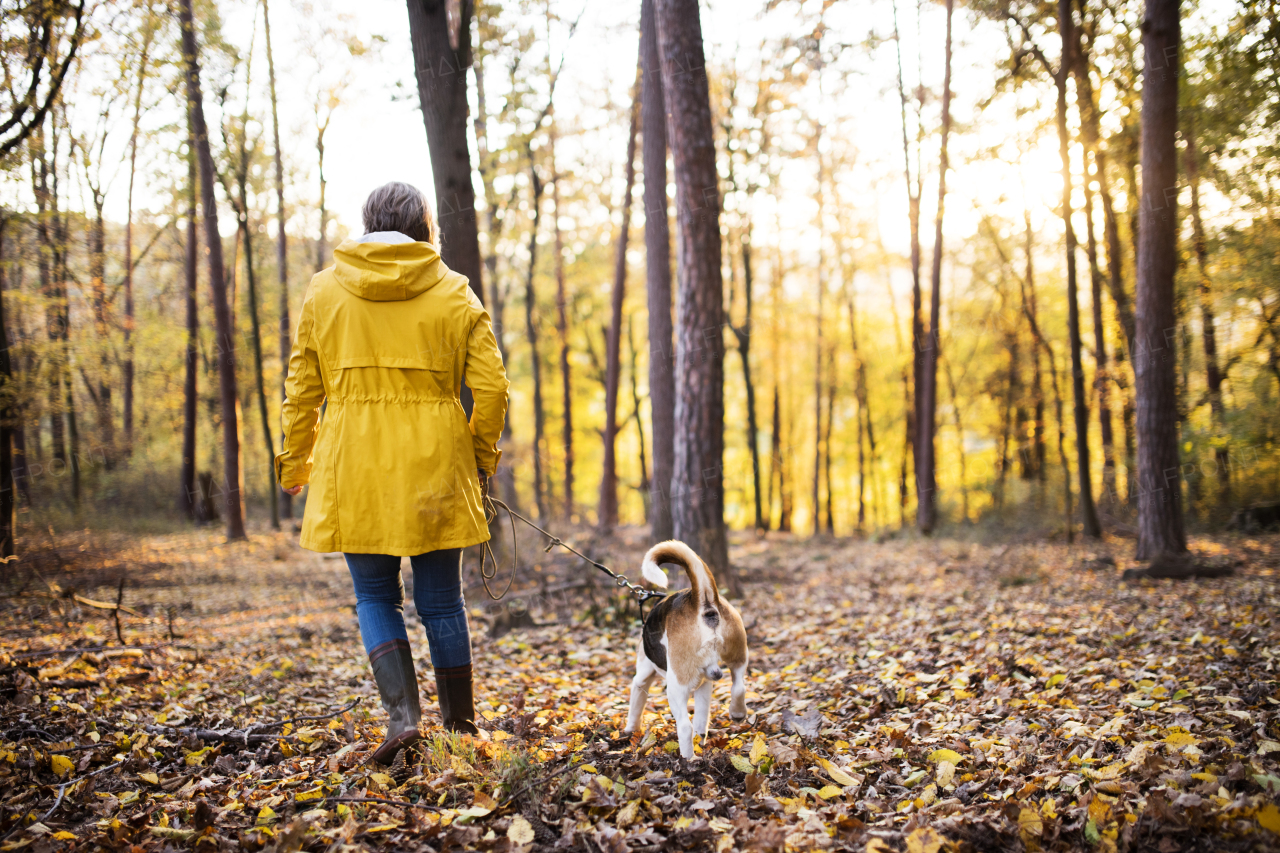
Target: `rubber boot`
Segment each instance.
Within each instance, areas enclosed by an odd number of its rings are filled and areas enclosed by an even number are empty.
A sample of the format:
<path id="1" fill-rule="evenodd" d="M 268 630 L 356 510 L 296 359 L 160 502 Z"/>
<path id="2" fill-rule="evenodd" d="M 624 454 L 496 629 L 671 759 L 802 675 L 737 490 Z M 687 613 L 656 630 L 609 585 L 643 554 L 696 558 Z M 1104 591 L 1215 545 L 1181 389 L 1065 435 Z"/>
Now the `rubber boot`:
<path id="1" fill-rule="evenodd" d="M 472 678 L 472 664 L 450 668 L 436 668 L 435 675 L 443 725 L 446 730 L 478 736 L 479 730 L 474 721 L 474 708 Z"/>
<path id="2" fill-rule="evenodd" d="M 410 646 L 406 640 L 394 639 L 378 646 L 368 655 L 383 706 L 389 717 L 386 736 L 383 742 L 373 753 L 373 761 L 389 766 L 401 749 L 420 740 L 418 725 L 422 715 L 415 670 Z"/>

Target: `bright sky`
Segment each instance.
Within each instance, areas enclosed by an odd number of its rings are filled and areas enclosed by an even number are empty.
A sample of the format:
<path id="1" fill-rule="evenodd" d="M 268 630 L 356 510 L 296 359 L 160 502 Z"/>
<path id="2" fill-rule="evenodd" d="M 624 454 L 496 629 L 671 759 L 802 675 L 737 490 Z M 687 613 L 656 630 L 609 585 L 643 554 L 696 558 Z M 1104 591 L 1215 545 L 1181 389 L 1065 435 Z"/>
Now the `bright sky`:
<path id="1" fill-rule="evenodd" d="M 318 198 L 313 102 L 317 89 L 343 82 L 343 90 L 326 137 L 327 207 L 345 227 L 358 234 L 360 206 L 370 189 L 389 180 L 404 180 L 432 192 L 427 143 L 417 104 L 406 9 L 401 0 L 274 0 L 271 9 L 291 201 Z M 976 104 L 991 94 L 996 59 L 1008 51 L 1001 30 L 988 20 L 974 27 L 968 12 L 958 7 L 955 16 L 954 120 L 946 227 L 949 245 L 959 245 L 976 230 L 981 210 L 1020 220 L 1025 196 L 1037 224 L 1050 221 L 1061 190 L 1056 138 L 1031 138 L 1032 120 L 1015 121 L 1013 99 L 1005 96 L 983 111 Z M 848 44 L 841 64 L 848 73 L 843 84 L 835 70 L 824 76 L 825 98 L 808 103 L 808 112 L 828 125 L 837 145 L 856 149 L 856 165 L 838 174 L 843 198 L 877 226 L 889 250 L 905 254 L 908 241 L 894 47 L 892 40 L 867 48 L 869 32 L 886 38 L 894 31 L 891 0 L 834 4 L 827 14 L 828 39 Z M 557 94 L 557 113 L 593 130 L 563 142 L 560 157 L 599 166 L 603 159 L 617 183 L 625 144 L 625 111 L 607 112 L 605 104 L 627 104 L 635 72 L 639 4 L 554 2 L 554 9 L 567 20 L 584 10 L 572 43 L 564 44 L 564 27 L 552 32 L 553 55 L 568 55 Z M 756 12 L 764 3 L 712 0 L 703 7 L 703 30 L 712 67 L 734 61 L 747 77 L 754 73 L 762 40 L 801 29 L 798 4 L 785 3 L 766 17 Z M 907 87 L 910 92 L 919 80 L 936 93 L 942 86 L 944 16 L 939 4 L 904 3 L 898 8 Z M 257 116 L 269 116 L 259 1 L 232 0 L 221 4 L 224 37 L 245 51 L 254 42 L 251 103 Z M 793 245 L 815 252 L 814 211 L 815 164 L 802 159 L 788 164 L 783 174 L 782 229 L 795 232 Z M 127 122 L 121 106 L 102 161 L 108 176 L 107 215 L 116 222 L 125 219 Z M 142 152 L 138 206 L 162 209 L 174 175 L 186 174 L 168 149 Z M 224 64 L 212 58 L 205 66 L 205 96 L 211 127 L 221 121 L 214 92 L 228 85 L 230 107 L 238 113 L 244 90 L 243 72 L 231 79 Z M 926 247 L 931 243 L 937 155 L 936 101 L 927 105 L 923 218 Z M 320 24 L 355 33 L 366 43 L 384 39 L 372 54 L 355 60 L 341 47 L 318 36 Z M 152 129 L 182 122 L 182 101 L 167 92 L 159 92 L 143 124 Z M 1003 157 L 1025 146 L 1022 169 L 1011 168 L 982 150 L 1000 143 Z M 0 196 L 21 200 L 29 191 L 12 183 L 0 188 Z M 501 96 L 501 73 L 486 76 L 491 101 Z M 814 21 L 817 3 L 808 2 L 802 17 Z M 1019 94 L 1024 106 L 1034 103 L 1036 92 Z M 315 220 L 290 226 L 314 232 Z M 1041 117 L 1051 117 L 1052 101 L 1043 102 Z M 83 75 L 82 87 L 94 85 L 95 75 Z M 92 115 L 79 115 L 82 126 L 92 126 Z M 222 229 L 228 234 L 234 225 L 227 214 Z M 1046 43 L 1046 53 L 1056 59 L 1056 47 Z M 251 133 L 270 132 L 253 123 Z M 322 46 L 308 53 L 306 42 Z"/>

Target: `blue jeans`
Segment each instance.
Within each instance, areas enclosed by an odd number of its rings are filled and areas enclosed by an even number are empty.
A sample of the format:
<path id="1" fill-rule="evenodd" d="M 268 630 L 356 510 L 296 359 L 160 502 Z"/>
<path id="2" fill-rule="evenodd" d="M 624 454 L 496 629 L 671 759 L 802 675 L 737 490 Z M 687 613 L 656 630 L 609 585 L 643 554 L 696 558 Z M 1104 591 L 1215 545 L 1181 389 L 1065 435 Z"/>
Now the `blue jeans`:
<path id="1" fill-rule="evenodd" d="M 471 664 L 470 636 L 461 582 L 461 549 L 447 549 L 430 552 L 412 557 L 414 603 L 427 635 L 432 663 L 435 668 L 450 668 Z M 362 639 L 366 653 L 391 640 L 408 640 L 403 611 L 405 594 L 400 568 L 400 556 L 348 553 L 344 555 L 352 577 L 357 600 L 356 608 Z"/>

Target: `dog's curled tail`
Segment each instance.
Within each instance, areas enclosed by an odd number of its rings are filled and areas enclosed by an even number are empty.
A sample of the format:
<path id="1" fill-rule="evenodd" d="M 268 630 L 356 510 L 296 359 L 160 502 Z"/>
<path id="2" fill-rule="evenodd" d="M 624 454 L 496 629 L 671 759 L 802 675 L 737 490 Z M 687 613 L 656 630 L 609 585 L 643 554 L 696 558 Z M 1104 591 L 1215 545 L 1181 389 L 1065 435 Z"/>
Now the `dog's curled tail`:
<path id="1" fill-rule="evenodd" d="M 686 544 L 677 540 L 669 540 L 653 546 L 646 554 L 642 564 L 642 575 L 646 580 L 663 589 L 668 588 L 668 581 L 665 571 L 659 567 L 663 563 L 671 563 L 681 566 L 689 577 L 692 589 L 699 599 L 719 597 L 714 579 L 700 557 Z"/>

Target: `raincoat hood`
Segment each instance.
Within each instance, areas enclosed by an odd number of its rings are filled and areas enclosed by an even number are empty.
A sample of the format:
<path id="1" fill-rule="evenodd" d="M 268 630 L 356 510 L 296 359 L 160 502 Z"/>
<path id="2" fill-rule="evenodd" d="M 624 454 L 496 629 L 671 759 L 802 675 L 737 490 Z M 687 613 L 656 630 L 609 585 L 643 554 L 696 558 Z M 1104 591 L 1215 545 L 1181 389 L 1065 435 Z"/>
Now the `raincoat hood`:
<path id="1" fill-rule="evenodd" d="M 346 291 L 364 299 L 381 302 L 407 300 L 417 297 L 437 284 L 447 272 L 435 247 L 425 242 L 417 242 L 398 232 L 377 232 L 354 239 L 344 240 L 335 250 L 334 278 Z"/>

